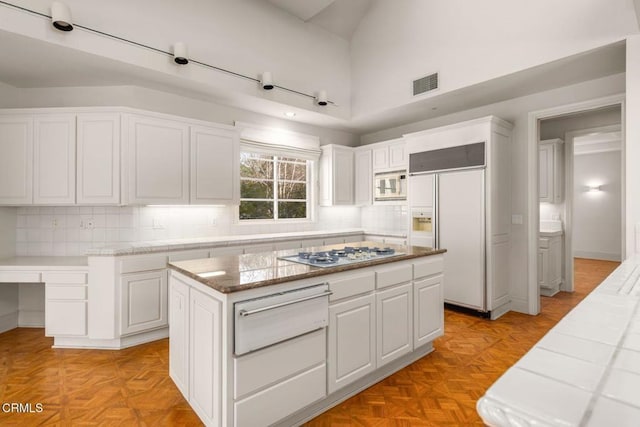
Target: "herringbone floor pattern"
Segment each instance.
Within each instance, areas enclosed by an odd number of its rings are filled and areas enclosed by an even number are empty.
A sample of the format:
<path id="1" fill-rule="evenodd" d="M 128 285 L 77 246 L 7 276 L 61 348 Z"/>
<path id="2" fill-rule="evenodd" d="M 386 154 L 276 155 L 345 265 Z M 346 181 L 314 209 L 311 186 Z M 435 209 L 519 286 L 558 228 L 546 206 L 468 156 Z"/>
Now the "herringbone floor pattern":
<path id="1" fill-rule="evenodd" d="M 120 351 L 76 350 L 51 349 L 52 340 L 44 337 L 42 329 L 19 328 L 0 335 L 0 425 L 5 426 L 200 426 L 200 422 L 168 377 L 168 339 Z M 576 290 L 573 294 L 561 293 L 552 298 L 542 298 L 542 313 L 534 317 L 510 312 L 495 322 L 445 310 L 445 335 L 436 341 L 433 353 L 312 420 L 307 426 L 462 426 L 483 425 L 475 412 L 475 402 L 495 380 L 619 264 L 611 262 L 580 260 L 576 261 Z M 32 413 L 7 412 L 7 403 L 31 404 Z M 43 412 L 37 412 L 36 403 L 42 404 Z"/>

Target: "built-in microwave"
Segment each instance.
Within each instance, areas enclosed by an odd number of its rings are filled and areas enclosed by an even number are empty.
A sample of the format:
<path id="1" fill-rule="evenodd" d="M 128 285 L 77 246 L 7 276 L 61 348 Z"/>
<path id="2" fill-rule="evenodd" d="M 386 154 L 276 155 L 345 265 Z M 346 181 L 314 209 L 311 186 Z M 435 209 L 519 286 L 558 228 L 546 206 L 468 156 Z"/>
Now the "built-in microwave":
<path id="1" fill-rule="evenodd" d="M 406 174 L 406 170 L 400 170 L 396 171 L 375 173 L 374 178 L 374 190 L 375 194 L 374 199 L 376 201 L 383 201 L 406 200 L 407 185 Z"/>

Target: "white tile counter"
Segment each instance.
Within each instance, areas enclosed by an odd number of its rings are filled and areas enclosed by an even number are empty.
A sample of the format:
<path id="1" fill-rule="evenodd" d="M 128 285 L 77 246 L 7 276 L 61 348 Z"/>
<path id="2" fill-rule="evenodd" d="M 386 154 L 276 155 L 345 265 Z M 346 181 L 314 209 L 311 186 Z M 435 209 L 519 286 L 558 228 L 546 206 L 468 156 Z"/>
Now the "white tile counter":
<path id="1" fill-rule="evenodd" d="M 568 314 L 521 359 L 493 384 L 477 404 L 478 412 L 488 426 L 639 426 L 640 420 L 640 258 L 634 258 L 624 262 L 600 285 Z"/>

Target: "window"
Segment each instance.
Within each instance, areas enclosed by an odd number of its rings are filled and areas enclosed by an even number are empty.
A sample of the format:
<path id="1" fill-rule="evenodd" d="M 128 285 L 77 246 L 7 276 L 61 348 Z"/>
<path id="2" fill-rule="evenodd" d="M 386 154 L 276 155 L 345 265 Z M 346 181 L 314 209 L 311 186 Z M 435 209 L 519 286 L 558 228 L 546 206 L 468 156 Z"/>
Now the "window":
<path id="1" fill-rule="evenodd" d="M 308 219 L 310 215 L 309 203 L 310 197 L 309 189 L 310 169 L 310 161 L 296 158 L 247 152 L 242 152 L 240 162 L 240 174 L 241 186 L 239 216 L 240 220 L 269 220 Z"/>

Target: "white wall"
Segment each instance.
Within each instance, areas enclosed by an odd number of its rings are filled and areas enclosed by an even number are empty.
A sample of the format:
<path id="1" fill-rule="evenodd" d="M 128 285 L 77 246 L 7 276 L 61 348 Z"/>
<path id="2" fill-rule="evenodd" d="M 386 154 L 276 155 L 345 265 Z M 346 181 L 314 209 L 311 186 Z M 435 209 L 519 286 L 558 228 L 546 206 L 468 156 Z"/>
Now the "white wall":
<path id="1" fill-rule="evenodd" d="M 574 159 L 574 204 L 573 227 L 573 244 L 574 256 L 580 257 L 621 261 L 622 244 L 621 235 L 621 177 L 620 173 L 621 163 L 621 151 L 616 151 L 608 152 L 577 155 Z M 603 189 L 599 192 L 589 192 L 586 186 L 590 185 L 600 185 Z"/>
<path id="2" fill-rule="evenodd" d="M 171 52 L 174 43 L 180 41 L 188 45 L 190 58 L 218 67 L 256 78 L 264 71 L 271 71 L 276 84 L 307 93 L 314 93 L 321 89 L 327 89 L 330 98 L 341 106 L 323 110 L 332 114 L 349 116 L 350 83 L 349 45 L 347 41 L 312 24 L 306 23 L 264 1 L 244 0 L 193 0 L 183 1 L 161 0 L 138 0 L 134 2 L 125 0 L 65 0 L 72 12 L 73 22 L 165 51 Z M 278 90 L 264 93 L 256 83 L 192 64 L 186 67 L 178 67 L 164 55 L 123 42 L 113 40 L 78 29 L 67 35 L 52 29 L 48 19 L 0 6 L 0 29 L 68 47 L 143 68 L 152 73 L 216 88 L 227 93 L 231 90 L 270 100 L 288 99 L 295 104 L 314 106 L 310 100 Z M 46 14 L 50 14 L 50 3 L 37 0 L 13 0 L 12 3 Z"/>
<path id="3" fill-rule="evenodd" d="M 0 283 L 0 333 L 13 328 L 17 325 L 18 291 L 18 285 L 14 284 Z M 16 208 L 4 207 L 0 207 L 0 258 L 11 257 L 15 255 L 16 227 Z"/>
<path id="4" fill-rule="evenodd" d="M 351 47 L 352 57 L 352 110 L 354 116 L 360 116 L 413 102 L 411 82 L 415 79 L 439 71 L 440 89 L 432 93 L 440 94 L 526 69 L 614 42 L 639 31 L 632 2 L 628 0 L 565 0 L 560 2 L 552 0 L 524 1 L 502 0 L 469 1 L 465 0 L 402 0 L 402 1 L 375 1 L 353 36 Z"/>
<path id="5" fill-rule="evenodd" d="M 640 252 L 640 170 L 638 166 L 640 162 L 640 122 L 638 118 L 640 114 L 640 74 L 640 35 L 627 38 L 626 73 L 625 137 L 625 169 L 626 177 L 625 181 L 626 191 L 626 256 L 629 257 Z"/>
<path id="6" fill-rule="evenodd" d="M 510 291 L 515 308 L 524 312 L 528 312 L 527 253 L 528 205 L 527 182 L 528 160 L 527 156 L 528 134 L 528 116 L 529 112 L 560 106 L 621 93 L 625 91 L 625 75 L 616 75 L 608 77 L 535 94 L 448 115 L 362 136 L 361 143 L 366 144 L 400 137 L 404 134 L 456 123 L 489 115 L 495 115 L 514 124 L 512 154 L 512 213 L 523 215 L 524 221 L 523 225 L 512 225 L 511 258 L 511 286 Z M 640 154 L 635 162 L 640 162 Z M 640 58 L 640 45 L 638 53 Z"/>
<path id="7" fill-rule="evenodd" d="M 0 108 L 64 107 L 103 106 L 125 106 L 231 125 L 236 121 L 240 121 L 289 130 L 319 136 L 321 144 L 337 144 L 353 146 L 358 144 L 358 137 L 352 133 L 299 123 L 293 120 L 280 119 L 244 110 L 217 104 L 211 101 L 196 99 L 156 90 L 134 86 L 98 87 L 21 88 L 0 84 Z"/>
<path id="8" fill-rule="evenodd" d="M 540 126 L 540 138 L 541 140 L 558 138 L 565 140 L 565 133 L 573 131 L 598 127 L 602 127 L 621 123 L 622 118 L 620 106 L 614 106 L 592 111 L 586 112 L 564 117 L 542 120 Z"/>

